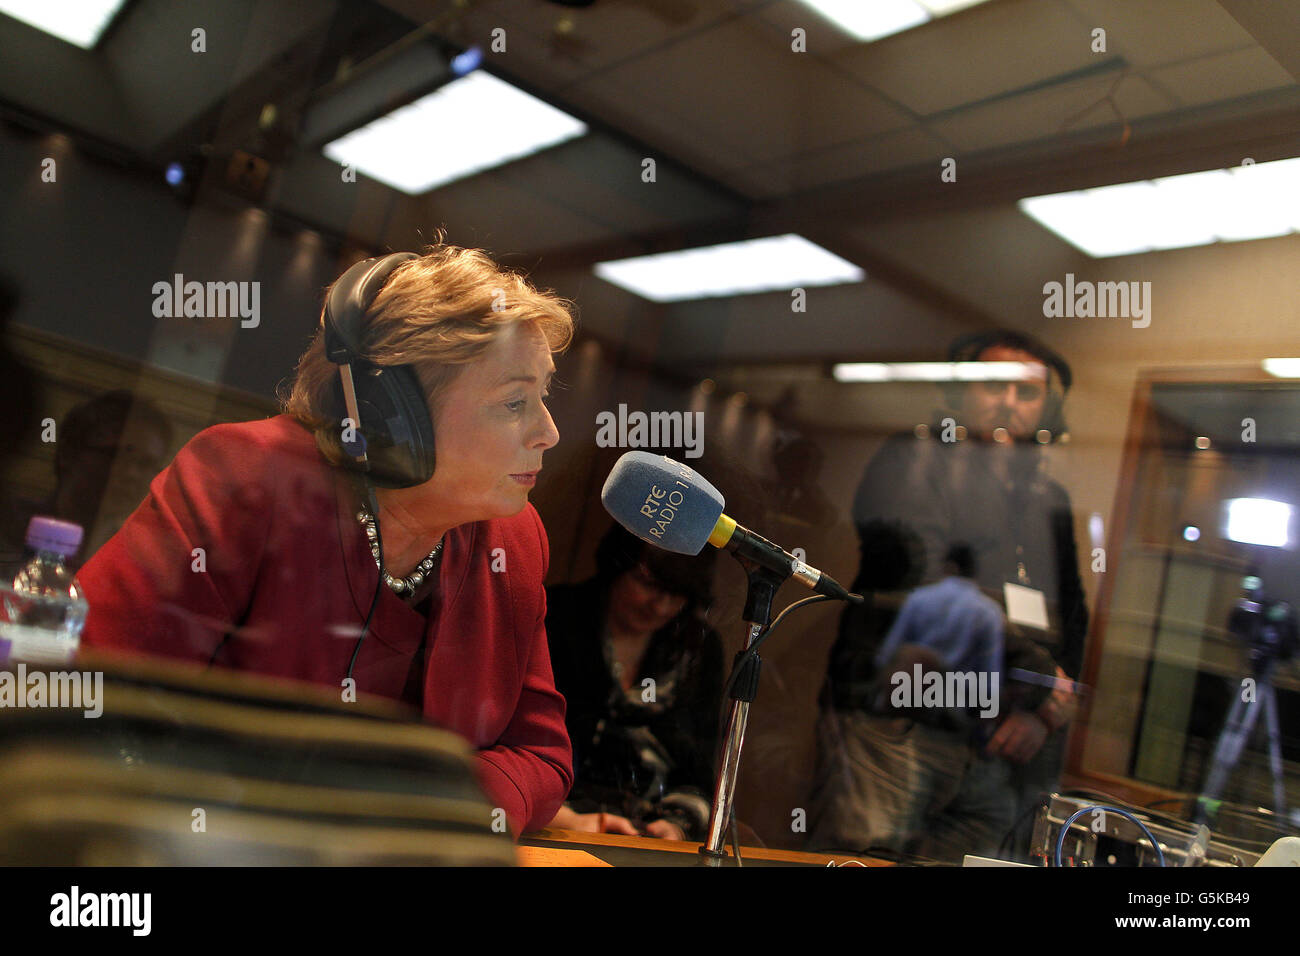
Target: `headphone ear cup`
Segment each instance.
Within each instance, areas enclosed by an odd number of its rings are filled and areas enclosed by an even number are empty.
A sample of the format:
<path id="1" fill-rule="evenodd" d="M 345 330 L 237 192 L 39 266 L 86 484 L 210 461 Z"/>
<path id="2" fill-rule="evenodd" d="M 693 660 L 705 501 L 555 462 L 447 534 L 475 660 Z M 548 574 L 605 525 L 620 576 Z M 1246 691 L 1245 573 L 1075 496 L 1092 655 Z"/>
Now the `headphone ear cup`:
<path id="1" fill-rule="evenodd" d="M 381 289 L 398 267 L 419 256 L 405 251 L 356 263 L 338 279 L 327 297 L 322 319 L 326 357 L 340 367 L 340 378 L 334 382 L 335 411 L 340 422 L 347 416 L 342 387 L 342 367 L 350 364 L 369 475 L 381 487 L 398 488 L 419 485 L 431 479 L 435 464 L 435 445 L 432 423 L 423 389 L 412 366 L 376 366 L 361 358 L 365 315 Z"/>
<path id="2" fill-rule="evenodd" d="M 1064 396 L 1055 391 L 1049 390 L 1044 407 L 1039 428 L 1048 430 L 1051 434 L 1053 441 L 1058 440 L 1067 430 L 1063 409 L 1064 401 Z"/>
<path id="3" fill-rule="evenodd" d="M 369 473 L 377 486 L 391 488 L 411 487 L 428 481 L 433 475 L 436 462 L 436 447 L 431 418 L 422 388 L 413 370 L 408 366 L 381 367 L 358 362 L 354 366 L 354 384 L 369 463 Z M 341 383 L 336 383 L 335 396 L 338 407 L 342 407 Z"/>

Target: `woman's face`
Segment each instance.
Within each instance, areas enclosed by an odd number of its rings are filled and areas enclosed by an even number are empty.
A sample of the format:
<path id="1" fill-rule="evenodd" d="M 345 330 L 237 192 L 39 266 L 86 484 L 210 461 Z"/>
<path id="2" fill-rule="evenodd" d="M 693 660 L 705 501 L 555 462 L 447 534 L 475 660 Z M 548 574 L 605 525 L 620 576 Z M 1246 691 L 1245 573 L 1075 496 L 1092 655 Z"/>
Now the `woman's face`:
<path id="1" fill-rule="evenodd" d="M 682 611 L 688 600 L 683 596 L 674 594 L 661 588 L 643 564 L 639 564 L 617 577 L 612 585 L 608 612 L 611 624 L 622 633 L 650 634 L 667 625 Z"/>
<path id="2" fill-rule="evenodd" d="M 505 329 L 480 360 L 464 367 L 445 389 L 435 417 L 436 470 L 426 487 L 430 503 L 455 526 L 465 522 L 512 516 L 523 510 L 542 466 L 543 453 L 557 443 L 559 435 L 545 402 L 554 368 L 547 342 L 538 328 L 516 324 Z"/>

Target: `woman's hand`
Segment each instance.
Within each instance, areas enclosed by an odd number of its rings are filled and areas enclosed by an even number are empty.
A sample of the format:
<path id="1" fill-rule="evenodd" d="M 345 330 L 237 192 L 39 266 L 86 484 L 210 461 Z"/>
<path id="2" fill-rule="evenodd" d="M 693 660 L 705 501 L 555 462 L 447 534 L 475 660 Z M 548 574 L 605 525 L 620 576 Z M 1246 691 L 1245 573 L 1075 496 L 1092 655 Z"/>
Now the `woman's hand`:
<path id="1" fill-rule="evenodd" d="M 581 832 L 603 832 L 639 836 L 640 834 L 629 820 L 619 815 L 608 813 L 594 813 L 578 814 L 564 804 L 549 825 L 553 827 Z"/>

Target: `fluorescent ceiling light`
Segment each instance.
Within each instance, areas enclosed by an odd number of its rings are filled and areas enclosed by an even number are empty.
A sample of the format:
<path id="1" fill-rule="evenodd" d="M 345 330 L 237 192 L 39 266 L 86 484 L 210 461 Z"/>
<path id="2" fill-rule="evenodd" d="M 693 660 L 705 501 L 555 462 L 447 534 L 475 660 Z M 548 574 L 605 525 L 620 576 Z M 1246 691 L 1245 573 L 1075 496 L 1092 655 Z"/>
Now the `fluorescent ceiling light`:
<path id="1" fill-rule="evenodd" d="M 1285 358 L 1266 358 L 1261 363 L 1264 370 L 1275 377 L 1284 378 L 1300 378 L 1300 358 L 1289 357 Z"/>
<path id="2" fill-rule="evenodd" d="M 475 71 L 324 146 L 324 155 L 408 194 L 417 195 L 453 181 L 493 168 L 587 133 L 587 127 L 577 119 L 483 71 Z"/>
<path id="3" fill-rule="evenodd" d="M 856 282 L 866 277 L 862 269 L 798 235 L 783 235 L 600 263 L 593 269 L 599 277 L 652 301 L 669 302 Z"/>
<path id="4" fill-rule="evenodd" d="M 934 382 L 979 381 L 1011 382 L 1045 378 L 1045 367 L 1036 363 L 1006 362 L 923 362 L 919 363 L 840 363 L 832 367 L 833 379 L 840 382 Z"/>
<path id="5" fill-rule="evenodd" d="M 1225 536 L 1230 540 L 1242 543 L 1284 547 L 1288 544 L 1288 528 L 1293 508 L 1284 502 L 1259 498 L 1238 498 L 1225 501 L 1227 516 Z"/>
<path id="6" fill-rule="evenodd" d="M 890 380 L 888 366 L 884 363 L 840 363 L 833 366 L 832 373 L 834 380 L 840 382 L 882 382 Z"/>
<path id="7" fill-rule="evenodd" d="M 976 5 L 987 0 L 801 0 L 806 5 L 858 40 L 871 41 L 909 29 L 964 8 Z"/>
<path id="8" fill-rule="evenodd" d="M 123 5 L 126 0 L 0 0 L 0 14 L 4 14 L 84 49 L 92 49 L 106 28 Z"/>
<path id="9" fill-rule="evenodd" d="M 1277 161 L 1023 199 L 1018 206 L 1027 215 L 1088 255 L 1098 258 L 1222 242 L 1266 238 L 1300 231 L 1300 157 Z"/>

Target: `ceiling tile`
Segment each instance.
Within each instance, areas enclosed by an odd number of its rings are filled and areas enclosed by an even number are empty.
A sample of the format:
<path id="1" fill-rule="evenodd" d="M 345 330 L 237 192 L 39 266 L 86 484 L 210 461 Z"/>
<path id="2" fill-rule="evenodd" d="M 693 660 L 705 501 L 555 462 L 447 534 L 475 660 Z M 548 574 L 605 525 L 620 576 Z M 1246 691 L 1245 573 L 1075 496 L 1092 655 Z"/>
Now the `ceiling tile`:
<path id="1" fill-rule="evenodd" d="M 960 112 L 929 124 L 932 130 L 968 152 L 1054 137 L 1120 122 L 1120 115 L 1104 100 L 1114 86 L 1116 75 L 1088 79 L 1017 96 Z M 1141 77 L 1129 75 L 1115 88 L 1114 99 L 1124 118 L 1129 120 L 1171 110 L 1176 104 Z"/>
<path id="2" fill-rule="evenodd" d="M 574 79 L 643 54 L 744 11 L 763 0 L 641 0 L 597 3 L 588 8 L 570 8 L 537 0 L 492 0 L 472 6 L 438 32 L 465 44 L 477 43 L 489 50 L 494 28 L 506 30 L 506 52 L 486 55 L 498 61 L 502 69 L 511 70 L 514 59 L 548 60 L 555 79 Z M 385 5 L 416 23 L 426 22 L 434 5 L 427 0 L 380 0 Z"/>
<path id="3" fill-rule="evenodd" d="M 1103 58 L 1089 50 L 1090 36 L 1078 16 L 1060 0 L 997 0 L 872 43 L 862 44 L 833 57 L 838 64 L 913 111 L 926 115 L 977 101 L 1097 65 Z"/>
<path id="4" fill-rule="evenodd" d="M 569 90 L 569 100 L 575 108 L 590 115 L 599 117 L 602 122 L 644 145 L 644 157 L 669 158 L 706 176 L 717 178 L 726 169 L 736 163 L 736 149 L 734 145 L 717 137 L 711 129 L 697 126 L 692 122 L 666 110 L 646 108 L 636 91 L 608 81 Z"/>
<path id="5" fill-rule="evenodd" d="M 862 41 L 838 27 L 801 0 L 778 0 L 755 9 L 753 16 L 769 24 L 785 38 L 791 38 L 791 31 L 796 28 L 804 29 L 808 53 L 815 56 L 827 56 L 860 46 Z"/>
<path id="6" fill-rule="evenodd" d="M 460 188 L 438 191 L 428 196 L 429 228 L 444 225 L 448 228 L 450 241 L 465 245 L 481 245 L 498 254 L 543 250 L 612 239 L 621 234 L 622 229 L 593 219 L 553 201 L 532 182 L 513 182 L 511 177 L 489 173 L 465 182 Z"/>
<path id="7" fill-rule="evenodd" d="M 743 169 L 737 172 L 766 183 L 766 198 L 814 189 L 826 185 L 854 179 L 884 170 L 901 168 L 941 158 L 950 153 L 952 149 L 937 137 L 920 127 L 914 127 L 827 149 L 789 156 L 773 163 Z"/>
<path id="8" fill-rule="evenodd" d="M 735 20 L 692 36 L 659 52 L 653 59 L 639 60 L 601 76 L 601 84 L 614 88 L 632 112 L 650 114 L 706 132 L 712 141 L 733 155 L 728 167 L 740 160 L 774 160 L 793 151 L 828 147 L 910 124 L 909 117 L 849 77 L 805 53 L 794 53 L 778 32 L 752 19 Z M 659 144 L 671 151 L 688 134 L 684 133 Z"/>
<path id="9" fill-rule="evenodd" d="M 1277 88 L 1297 85 L 1291 75 L 1260 47 L 1252 47 L 1227 53 L 1213 55 L 1168 66 L 1146 73 L 1152 80 L 1187 106 L 1210 104 Z"/>
<path id="10" fill-rule="evenodd" d="M 1087 23 L 1088 32 L 1097 27 L 1105 28 L 1108 52 L 1121 54 L 1129 64 L 1141 67 L 1155 66 L 1254 44 L 1254 40 L 1216 0 L 1162 0 L 1136 3 L 1131 0 L 1067 0 Z"/>

